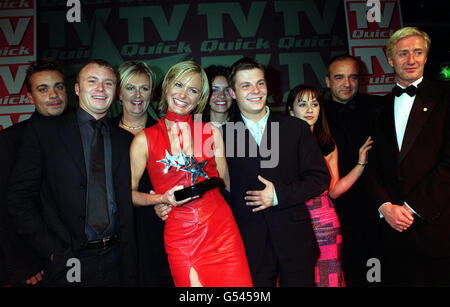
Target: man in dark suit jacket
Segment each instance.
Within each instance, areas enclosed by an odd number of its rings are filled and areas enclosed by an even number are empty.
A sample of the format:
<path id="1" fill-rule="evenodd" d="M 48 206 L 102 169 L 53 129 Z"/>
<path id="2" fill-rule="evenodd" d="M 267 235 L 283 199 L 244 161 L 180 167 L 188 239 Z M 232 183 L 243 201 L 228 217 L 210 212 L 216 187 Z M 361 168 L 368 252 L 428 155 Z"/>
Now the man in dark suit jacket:
<path id="1" fill-rule="evenodd" d="M 360 148 L 371 135 L 371 120 L 374 106 L 382 97 L 359 93 L 360 82 L 361 64 L 357 58 L 349 55 L 340 55 L 331 59 L 328 65 L 328 71 L 325 79 L 330 94 L 325 96 L 323 103 L 327 122 L 338 151 L 338 168 L 340 177 L 344 177 L 355 167 L 359 153 Z M 366 286 L 370 285 L 366 277 L 368 260 L 377 256 L 376 240 L 378 219 L 373 212 L 373 207 L 367 193 L 368 188 L 364 181 L 368 172 L 364 172 L 351 188 L 337 198 L 332 200 L 340 223 L 342 234 L 342 264 L 346 286 Z"/>
<path id="2" fill-rule="evenodd" d="M 63 113 L 67 105 L 67 97 L 64 74 L 59 63 L 52 59 L 45 59 L 30 63 L 24 82 L 27 89 L 27 96 L 30 102 L 35 105 L 35 111 L 30 118 L 14 125 L 0 132 L 0 204 L 0 253 L 3 253 L 5 258 L 0 265 L 7 267 L 7 278 L 0 278 L 1 283 L 12 285 L 35 284 L 42 279 L 40 272 L 43 268 L 43 260 L 17 233 L 7 210 L 6 200 L 10 176 L 22 143 L 26 125 L 31 121 L 43 116 L 57 116 Z"/>
<path id="3" fill-rule="evenodd" d="M 23 145 L 12 178 L 8 195 L 8 204 L 10 212 L 16 220 L 19 233 L 25 237 L 47 262 L 43 272 L 43 284 L 49 285 L 114 286 L 123 285 L 130 286 L 137 284 L 137 270 L 136 247 L 134 236 L 133 209 L 131 201 L 129 160 L 128 149 L 132 139 L 130 135 L 110 122 L 105 116 L 115 96 L 117 76 L 110 64 L 102 60 L 92 60 L 83 66 L 78 74 L 75 91 L 79 98 L 79 108 L 75 111 L 62 116 L 31 121 L 27 126 Z M 94 195 L 98 199 L 94 202 L 90 201 Z M 104 207 L 95 207 L 100 203 Z M 92 175 L 101 174 L 100 178 Z M 34 201 L 39 196 L 39 202 Z"/>
<path id="4" fill-rule="evenodd" d="M 374 138 L 374 154 L 370 156 L 372 160 L 369 164 L 373 188 L 373 196 L 385 221 L 383 241 L 384 248 L 381 260 L 381 281 L 386 285 L 450 285 L 450 194 L 448 190 L 450 186 L 450 104 L 448 92 L 422 77 L 431 40 L 426 33 L 412 27 L 405 27 L 395 32 L 389 40 L 387 46 L 387 55 L 389 63 L 395 70 L 397 81 L 392 93 L 385 96 L 385 103 L 379 108 L 377 116 L 379 120 Z"/>
<path id="5" fill-rule="evenodd" d="M 230 204 L 242 236 L 254 286 L 277 286 L 277 279 L 280 286 L 314 286 L 314 266 L 319 254 L 317 243 L 315 239 L 309 213 L 305 205 L 306 201 L 320 194 L 328 188 L 330 181 L 329 172 L 319 148 L 307 125 L 296 118 L 272 114 L 266 106 L 267 92 L 264 67 L 251 59 L 242 59 L 232 66 L 229 78 L 230 94 L 237 101 L 241 114 L 235 123 L 227 124 L 224 131 L 227 160 L 229 168 L 231 185 Z"/>

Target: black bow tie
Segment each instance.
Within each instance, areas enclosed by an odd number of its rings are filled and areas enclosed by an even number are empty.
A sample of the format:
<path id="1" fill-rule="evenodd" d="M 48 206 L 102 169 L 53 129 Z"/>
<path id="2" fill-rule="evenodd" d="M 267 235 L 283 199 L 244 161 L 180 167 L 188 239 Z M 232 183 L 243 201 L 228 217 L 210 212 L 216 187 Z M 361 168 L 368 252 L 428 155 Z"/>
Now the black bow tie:
<path id="1" fill-rule="evenodd" d="M 416 91 L 417 89 L 415 86 L 411 85 L 404 89 L 397 85 L 396 84 L 392 90 L 392 93 L 397 97 L 401 96 L 403 93 L 407 93 L 408 95 L 412 97 L 416 95 Z"/>

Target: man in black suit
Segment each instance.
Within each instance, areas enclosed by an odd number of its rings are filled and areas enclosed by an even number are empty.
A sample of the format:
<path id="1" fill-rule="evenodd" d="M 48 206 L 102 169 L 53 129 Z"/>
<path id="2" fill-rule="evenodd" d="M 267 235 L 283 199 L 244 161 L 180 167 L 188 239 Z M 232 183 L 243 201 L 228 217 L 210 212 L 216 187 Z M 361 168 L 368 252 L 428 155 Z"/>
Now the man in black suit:
<path id="1" fill-rule="evenodd" d="M 377 205 L 384 220 L 383 237 L 384 246 L 381 261 L 381 277 L 383 285 L 445 285 L 450 286 L 450 194 L 448 190 L 450 185 L 450 101 L 448 92 L 422 77 L 431 41 L 428 35 L 424 32 L 412 27 L 405 27 L 395 32 L 387 42 L 387 56 L 389 63 L 395 70 L 397 81 L 392 93 L 385 96 L 385 100 L 378 110 L 378 119 L 377 132 L 374 136 L 374 153 L 369 164 L 373 189 L 373 196 L 377 201 Z"/>
<path id="2" fill-rule="evenodd" d="M 71 112 L 59 117 L 45 118 L 31 122 L 27 125 L 22 149 L 12 176 L 8 197 L 9 211 L 17 221 L 17 229 L 47 261 L 43 274 L 43 284 L 48 285 L 113 286 L 123 285 L 128 286 L 137 285 L 137 264 L 133 217 L 130 188 L 130 175 L 128 150 L 132 137 L 126 132 L 114 125 L 105 116 L 115 96 L 117 76 L 110 64 L 102 60 L 91 60 L 80 69 L 74 89 L 79 99 L 79 107 L 76 112 Z"/>
<path id="3" fill-rule="evenodd" d="M 231 96 L 236 99 L 241 113 L 236 122 L 227 124 L 224 131 L 227 160 L 229 168 L 231 185 L 230 204 L 242 236 L 254 286 L 277 286 L 277 280 L 280 286 L 314 286 L 314 266 L 319 254 L 317 243 L 315 239 L 309 214 L 305 205 L 306 201 L 320 194 L 328 188 L 330 181 L 329 172 L 319 148 L 307 125 L 302 120 L 272 113 L 266 105 L 268 91 L 266 83 L 264 66 L 251 59 L 242 59 L 231 66 L 229 78 Z M 246 149 L 243 155 L 241 149 Z"/>
<path id="4" fill-rule="evenodd" d="M 335 141 L 339 153 L 338 168 L 340 177 L 344 177 L 355 167 L 359 154 L 359 150 L 371 134 L 371 119 L 376 102 L 380 100 L 379 96 L 370 95 L 359 93 L 360 84 L 361 62 L 356 58 L 349 55 L 340 55 L 331 59 L 328 65 L 328 70 L 325 80 L 330 92 L 323 95 L 326 97 L 323 102 L 326 117 L 332 136 Z M 368 260 L 377 256 L 377 220 L 374 214 L 370 199 L 367 195 L 367 187 L 365 183 L 366 172 L 364 172 L 359 180 L 347 191 L 338 198 L 332 200 L 339 218 L 342 234 L 342 264 L 346 286 L 369 286 L 366 276 Z"/>
<path id="5" fill-rule="evenodd" d="M 25 128 L 28 122 L 43 116 L 56 116 L 61 115 L 66 108 L 67 104 L 67 97 L 65 81 L 65 76 L 59 63 L 52 59 L 45 59 L 31 63 L 28 68 L 24 83 L 27 89 L 27 96 L 30 102 L 35 105 L 35 111 L 30 118 L 14 125 L 0 132 L 0 146 L 1 150 L 0 169 L 0 202 L 0 254 L 4 254 L 4 261 L 1 262 L 0 266 L 7 268 L 7 277 L 1 279 L 1 283 L 16 285 L 31 284 L 35 284 L 40 281 L 42 277 L 40 272 L 43 267 L 43 261 L 33 249 L 17 235 L 6 206 L 7 192 L 10 176 L 18 154 L 23 139 Z"/>

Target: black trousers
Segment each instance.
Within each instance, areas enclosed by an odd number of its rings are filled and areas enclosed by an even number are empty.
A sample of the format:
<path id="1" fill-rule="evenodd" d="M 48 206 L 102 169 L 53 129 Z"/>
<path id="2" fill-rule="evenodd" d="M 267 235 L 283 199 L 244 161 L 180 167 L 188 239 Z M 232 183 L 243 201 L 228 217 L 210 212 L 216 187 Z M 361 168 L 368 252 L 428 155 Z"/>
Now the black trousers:
<path id="1" fill-rule="evenodd" d="M 421 287 L 436 286 L 450 286 L 450 256 L 446 257 L 433 257 L 417 249 L 410 241 L 407 232 L 401 233 L 395 231 L 387 228 L 388 226 L 385 229 L 384 243 L 382 247 L 380 263 L 381 263 L 381 286 L 395 287 L 396 286 L 417 286 Z"/>
<path id="2" fill-rule="evenodd" d="M 279 262 L 271 241 L 268 237 L 266 241 L 265 251 L 261 256 L 263 260 L 261 267 L 257 272 L 251 272 L 254 287 L 276 287 L 277 285 L 281 287 L 314 287 L 314 259 L 298 259 L 301 263 L 298 270 L 293 270 L 287 265 Z"/>
<path id="3" fill-rule="evenodd" d="M 44 269 L 44 279 L 41 285 L 50 287 L 54 286 L 75 287 L 115 287 L 121 285 L 120 254 L 119 244 L 110 247 L 104 248 L 89 249 L 81 251 L 75 255 L 68 257 L 61 256 L 52 263 L 49 269 L 49 277 Z"/>

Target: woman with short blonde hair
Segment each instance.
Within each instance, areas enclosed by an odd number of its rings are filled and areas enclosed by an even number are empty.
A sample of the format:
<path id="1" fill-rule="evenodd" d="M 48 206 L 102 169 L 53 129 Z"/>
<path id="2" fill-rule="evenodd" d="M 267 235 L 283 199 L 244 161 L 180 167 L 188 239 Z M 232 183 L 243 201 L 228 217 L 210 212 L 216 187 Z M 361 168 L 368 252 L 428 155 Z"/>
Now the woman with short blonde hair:
<path id="1" fill-rule="evenodd" d="M 183 78 L 186 75 L 194 73 L 199 73 L 202 81 L 202 86 L 200 90 L 199 101 L 197 108 L 192 113 L 202 113 L 207 103 L 210 91 L 207 76 L 204 70 L 201 66 L 196 63 L 192 61 L 185 61 L 176 64 L 169 69 L 164 78 L 163 83 L 161 97 L 159 104 L 159 111 L 164 114 L 167 110 L 168 103 L 166 99 L 167 91 L 173 84 L 172 83 Z"/>

